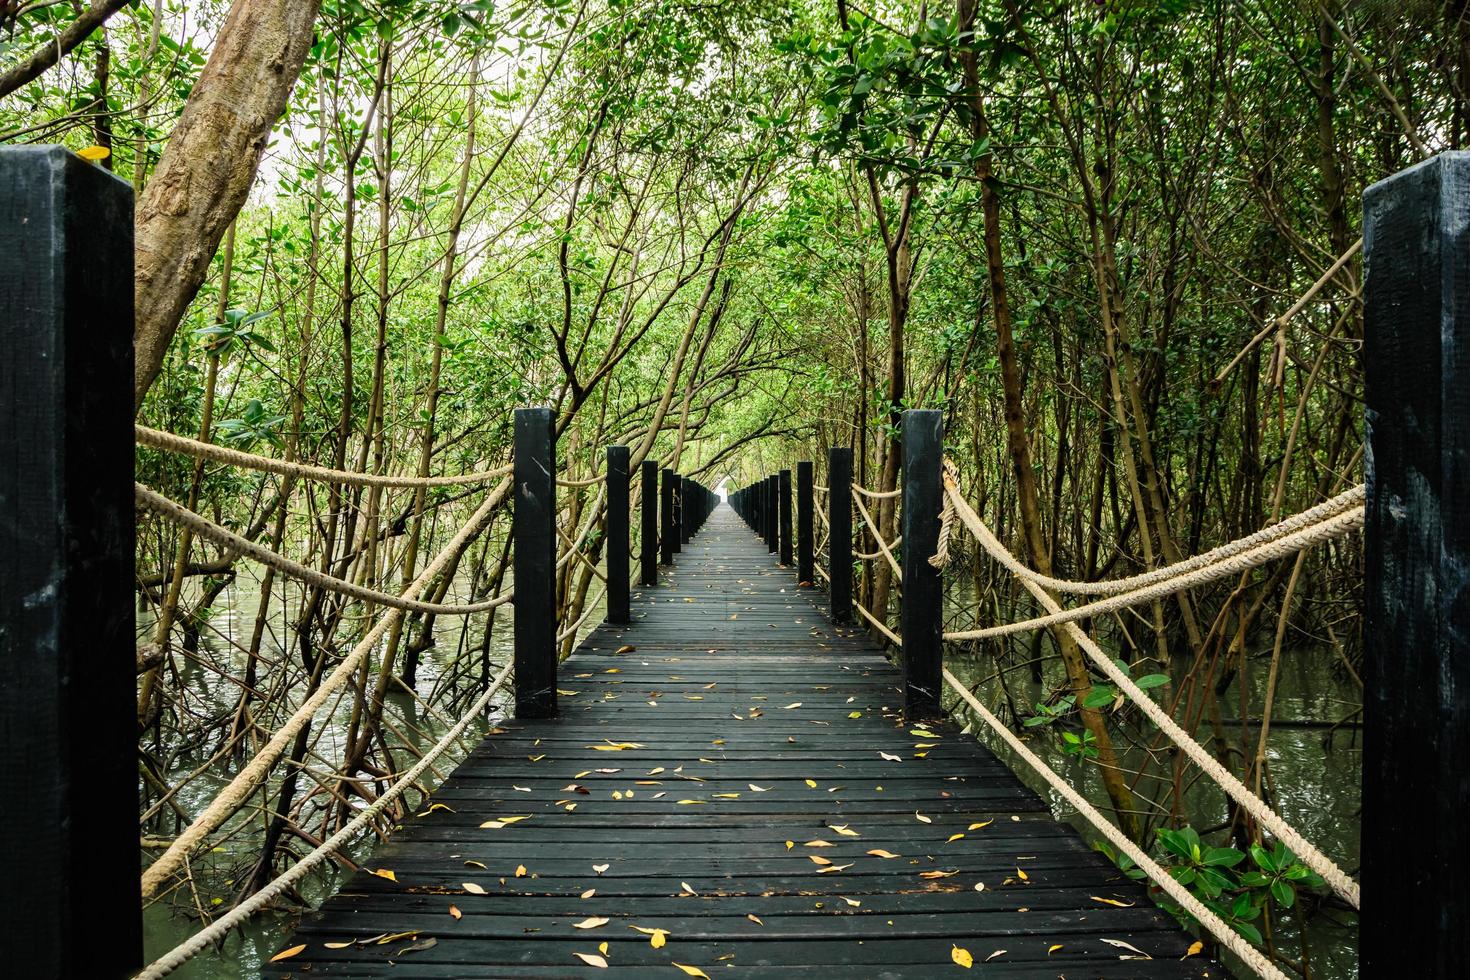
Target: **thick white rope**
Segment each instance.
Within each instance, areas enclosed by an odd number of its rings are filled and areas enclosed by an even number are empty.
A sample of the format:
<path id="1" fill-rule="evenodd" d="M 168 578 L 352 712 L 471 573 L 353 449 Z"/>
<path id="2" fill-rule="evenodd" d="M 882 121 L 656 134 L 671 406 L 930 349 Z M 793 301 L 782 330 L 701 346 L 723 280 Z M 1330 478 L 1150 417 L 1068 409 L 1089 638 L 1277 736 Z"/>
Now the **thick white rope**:
<path id="1" fill-rule="evenodd" d="M 870 490 L 856 483 L 852 483 L 851 488 L 855 493 L 871 499 L 891 499 L 899 497 L 902 492 L 902 487 L 886 492 L 882 492 Z"/>
<path id="2" fill-rule="evenodd" d="M 514 665 L 511 661 L 501 669 L 492 683 L 455 725 L 397 781 L 338 831 L 259 891 L 146 967 L 136 976 L 135 980 L 156 980 L 169 974 L 201 951 L 217 942 L 318 865 L 336 853 L 414 783 L 440 755 L 458 740 L 471 721 L 487 708 L 491 699 L 507 681 Z"/>
<path id="3" fill-rule="evenodd" d="M 851 603 L 857 611 L 882 633 L 897 647 L 902 647 L 902 639 L 871 612 L 855 600 Z"/>
<path id="4" fill-rule="evenodd" d="M 885 558 L 892 567 L 894 575 L 896 581 L 902 582 L 902 571 L 897 561 L 880 535 L 877 523 L 874 521 L 859 495 L 854 492 L 853 500 L 871 530 L 875 542 Z M 857 557 L 864 558 L 877 556 L 870 556 L 857 553 Z M 897 546 L 902 536 L 893 543 Z"/>
<path id="5" fill-rule="evenodd" d="M 597 597 L 585 605 L 583 613 L 575 623 L 558 633 L 555 641 L 560 644 L 569 636 L 574 636 L 608 591 L 605 584 Z"/>
<path id="6" fill-rule="evenodd" d="M 606 472 L 593 477 L 577 480 L 573 479 L 557 478 L 555 482 L 557 486 L 571 488 L 580 488 L 594 485 L 605 482 L 607 478 Z"/>
<path id="7" fill-rule="evenodd" d="M 388 609 L 334 669 L 322 679 L 317 688 L 277 730 L 260 750 L 142 874 L 141 891 L 144 898 L 152 897 L 167 879 L 182 866 L 188 855 L 247 801 L 298 733 L 315 715 L 333 693 L 351 678 L 392 625 L 403 620 L 404 610 Z M 494 488 L 460 530 L 403 592 L 402 598 L 414 598 L 435 579 L 488 524 L 509 493 L 511 482 L 506 481 Z"/>
<path id="8" fill-rule="evenodd" d="M 1345 535 L 1364 525 L 1364 509 L 1359 506 L 1293 533 L 1203 568 L 1157 583 L 1146 588 L 1027 620 L 984 628 L 943 633 L 943 639 L 952 641 L 984 639 L 1031 631 L 1095 616 L 1138 605 L 1238 574 Z"/>
<path id="9" fill-rule="evenodd" d="M 1085 582 L 1057 579 L 1032 570 L 1015 557 L 983 523 L 971 529 L 980 544 L 1008 571 L 1019 578 L 1053 591 L 1075 594 L 1111 595 L 1129 592 L 1197 570 L 1319 524 L 1325 519 L 1362 507 L 1365 500 L 1365 486 L 1360 484 L 1318 505 L 1254 533 L 1168 566 L 1125 578 L 1099 582 Z M 947 472 L 944 481 L 947 499 L 960 491 Z"/>
<path id="10" fill-rule="evenodd" d="M 941 671 L 946 682 L 970 708 L 1086 820 L 1141 869 L 1174 901 L 1192 916 L 1220 942 L 1258 975 L 1271 980 L 1286 980 L 1284 973 L 1193 895 L 1053 770 L 990 712 L 946 667 Z"/>
<path id="11" fill-rule="evenodd" d="M 266 457 L 195 440 L 187 437 L 135 424 L 135 439 L 140 444 L 166 451 L 214 461 L 234 466 L 286 476 L 345 485 L 392 487 L 433 487 L 481 484 L 511 474 L 512 466 L 508 465 L 489 470 L 451 476 L 429 477 L 377 475 L 338 470 Z"/>
<path id="12" fill-rule="evenodd" d="M 135 497 L 141 505 L 180 526 L 189 528 L 196 536 L 211 541 L 233 554 L 244 555 L 272 568 L 293 579 L 336 593 L 399 610 L 444 615 L 466 615 L 487 611 L 510 601 L 509 594 L 478 602 L 459 605 L 427 602 L 364 587 L 294 561 L 210 521 L 203 516 L 159 494 L 140 483 L 135 483 Z"/>
<path id="13" fill-rule="evenodd" d="M 1064 627 L 1104 674 L 1144 712 L 1165 735 L 1261 825 L 1289 848 L 1304 864 L 1323 878 L 1332 889 L 1355 909 L 1359 908 L 1360 886 L 1334 862 L 1292 827 L 1217 760 L 1155 702 L 1075 623 L 1067 622 Z M 979 539 L 985 525 L 956 489 L 953 493 L 956 512 L 968 529 Z M 1022 583 L 1049 613 L 1061 613 L 1061 608 L 1046 590 L 1023 578 Z"/>

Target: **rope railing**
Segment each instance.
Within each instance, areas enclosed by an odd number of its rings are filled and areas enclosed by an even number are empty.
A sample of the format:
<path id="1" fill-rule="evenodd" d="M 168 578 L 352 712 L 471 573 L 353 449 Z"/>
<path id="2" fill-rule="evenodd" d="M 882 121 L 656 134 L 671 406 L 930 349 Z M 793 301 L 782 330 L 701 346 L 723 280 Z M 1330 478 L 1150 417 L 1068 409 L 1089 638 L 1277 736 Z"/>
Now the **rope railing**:
<path id="1" fill-rule="evenodd" d="M 902 638 L 894 632 L 881 620 L 859 602 L 854 599 L 852 605 L 862 616 L 885 636 L 896 647 L 902 647 Z"/>
<path id="2" fill-rule="evenodd" d="M 867 498 L 876 500 L 891 499 L 898 498 L 902 493 L 902 488 L 896 488 L 893 490 L 884 492 L 871 490 L 856 483 L 852 483 L 851 488 L 853 492 Z"/>
<path id="3" fill-rule="evenodd" d="M 510 592 L 482 601 L 464 604 L 446 604 L 422 601 L 369 588 L 299 563 L 215 523 L 140 483 L 135 483 L 135 495 L 139 504 L 178 526 L 186 528 L 199 538 L 212 542 L 231 554 L 249 557 L 297 581 L 366 602 L 370 602 L 398 610 L 440 615 L 469 615 L 494 609 L 510 601 Z M 491 495 L 505 495 L 509 489 L 508 480 Z"/>
<path id="4" fill-rule="evenodd" d="M 969 706 L 971 710 L 1085 819 L 1154 881 L 1171 899 L 1192 916 L 1223 946 L 1228 949 L 1259 975 L 1270 980 L 1285 980 L 1285 974 L 1211 910 L 1201 902 L 1141 848 L 1130 839 L 1039 757 L 1013 732 L 989 711 L 946 667 L 941 674 L 949 687 Z"/>
<path id="5" fill-rule="evenodd" d="M 1333 861 L 1299 833 L 1216 759 L 1155 702 L 1074 622 L 1058 620 L 1103 674 L 1121 691 L 1128 696 L 1163 733 L 1257 822 L 1283 843 L 1309 868 L 1316 873 L 1345 901 L 1355 909 L 1359 908 L 1360 886 Z M 947 486 L 946 491 L 960 520 L 979 542 L 987 535 L 993 538 L 980 518 L 955 488 Z M 1044 588 L 1023 578 L 1021 582 L 1051 616 L 1063 615 L 1063 610 Z M 1317 529 L 1335 527 L 1329 522 L 1339 522 L 1340 530 L 1318 530 L 1324 536 L 1337 536 L 1349 530 L 1350 518 L 1362 516 L 1355 509 L 1319 524 Z M 1182 585 L 1165 591 L 1176 592 L 1189 586 Z"/>
<path id="6" fill-rule="evenodd" d="M 471 721 L 487 709 L 491 700 L 502 688 L 511 674 L 514 665 L 511 661 L 503 667 L 489 686 L 454 725 L 398 780 L 339 830 L 254 894 L 143 969 L 134 980 L 156 980 L 173 972 L 198 953 L 222 939 L 315 868 L 337 853 L 415 783 L 450 746 L 457 742 Z"/>
<path id="7" fill-rule="evenodd" d="M 304 726 L 310 721 L 336 691 L 347 684 L 390 628 L 404 617 L 404 608 L 388 608 L 350 651 L 276 731 L 259 751 L 218 793 L 142 874 L 141 891 L 144 898 L 152 897 L 169 877 L 179 870 L 203 840 L 243 806 Z M 510 493 L 511 482 L 506 480 L 489 493 L 469 519 L 398 598 L 411 601 L 450 566 L 472 539 L 484 530 Z"/>
<path id="8" fill-rule="evenodd" d="M 860 490 L 855 483 L 852 498 L 867 525 L 871 529 L 874 540 L 881 554 L 891 566 L 894 574 L 895 581 L 902 582 L 902 570 L 899 563 L 879 533 L 877 524 L 866 507 L 860 494 Z M 871 554 L 855 553 L 855 557 L 867 559 L 876 558 L 878 554 Z M 892 547 L 897 547 L 901 540 L 901 536 L 893 542 Z"/>
<path id="9" fill-rule="evenodd" d="M 583 479 L 573 479 L 558 477 L 556 480 L 556 486 L 567 488 L 583 488 L 603 483 L 607 480 L 607 475 L 604 471 L 604 473 L 591 477 Z"/>
<path id="10" fill-rule="evenodd" d="M 381 475 L 339 470 L 258 455 L 135 424 L 136 443 L 160 450 L 282 476 L 344 485 L 402 488 L 462 486 L 487 483 L 510 474 L 513 468 L 509 464 L 489 470 L 449 476 L 433 476 L 429 477 Z"/>

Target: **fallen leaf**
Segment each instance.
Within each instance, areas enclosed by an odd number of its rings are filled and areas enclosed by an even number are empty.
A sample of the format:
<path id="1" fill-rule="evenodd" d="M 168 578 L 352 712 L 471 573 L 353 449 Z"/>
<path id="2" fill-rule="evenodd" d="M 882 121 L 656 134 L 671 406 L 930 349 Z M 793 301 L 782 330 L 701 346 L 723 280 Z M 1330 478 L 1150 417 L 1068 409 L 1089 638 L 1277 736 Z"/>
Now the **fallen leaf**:
<path id="1" fill-rule="evenodd" d="M 437 945 L 437 939 L 433 937 L 428 937 L 398 950 L 395 955 L 400 955 L 411 952 L 429 950 Z"/>
<path id="2" fill-rule="evenodd" d="M 820 855 L 808 855 L 809 860 L 820 866 L 830 866 L 833 862 L 829 859 Z"/>
<path id="3" fill-rule="evenodd" d="M 1017 871 L 1018 878 L 1023 881 L 1029 881 L 1029 878 L 1025 871 L 1021 870 L 1018 866 Z"/>
<path id="4" fill-rule="evenodd" d="M 463 890 L 470 894 L 481 895 L 486 894 L 485 888 L 473 882 L 464 882 L 461 886 Z"/>
<path id="5" fill-rule="evenodd" d="M 590 888 L 580 894 L 580 898 L 585 899 L 591 899 L 596 893 L 596 888 Z"/>
<path id="6" fill-rule="evenodd" d="M 684 799 L 676 801 L 677 805 L 700 805 L 708 803 L 704 800 L 690 799 Z"/>
<path id="7" fill-rule="evenodd" d="M 594 865 L 593 870 L 600 875 L 609 869 L 610 865 L 608 864 L 602 864 L 600 865 Z"/>
<path id="8" fill-rule="evenodd" d="M 669 934 L 668 930 L 657 928 L 647 928 L 634 925 L 630 927 L 650 937 L 650 944 L 654 949 L 662 948 L 666 943 L 666 938 Z"/>
<path id="9" fill-rule="evenodd" d="M 901 756 L 895 755 L 880 751 L 879 754 L 882 758 L 888 761 L 899 762 L 903 761 Z"/>
<path id="10" fill-rule="evenodd" d="M 1047 952 L 1048 956 L 1055 952 L 1064 948 L 1062 944 L 1056 944 L 1049 947 Z"/>
<path id="11" fill-rule="evenodd" d="M 608 942 L 604 941 L 599 943 L 598 947 L 599 953 L 605 956 L 608 954 L 609 948 Z"/>
<path id="12" fill-rule="evenodd" d="M 371 872 L 376 876 L 395 882 L 397 881 L 395 873 L 391 870 L 385 869 L 378 869 Z"/>
<path id="13" fill-rule="evenodd" d="M 772 787 L 761 787 L 752 783 L 747 785 L 752 792 L 764 792 L 769 791 Z"/>
<path id="14" fill-rule="evenodd" d="M 448 914 L 453 918 L 457 920 L 461 919 L 463 914 L 457 907 L 451 904 L 448 909 Z"/>
<path id="15" fill-rule="evenodd" d="M 683 971 L 686 975 L 704 980 L 711 980 L 704 971 L 697 967 L 681 964 L 676 962 L 671 964 Z"/>
<path id="16" fill-rule="evenodd" d="M 681 881 L 681 887 L 686 894 L 697 896 L 698 892 L 694 889 L 686 882 Z"/>
<path id="17" fill-rule="evenodd" d="M 764 925 L 763 921 L 757 916 L 753 914 L 747 914 L 746 918 L 751 921 L 758 925 Z"/>
<path id="18" fill-rule="evenodd" d="M 1203 951 L 1204 945 L 1202 941 L 1194 941 L 1187 950 L 1185 955 L 1186 957 L 1198 955 Z"/>
<path id="19" fill-rule="evenodd" d="M 791 850 L 795 846 L 792 840 L 785 841 L 785 847 L 787 851 Z"/>
<path id="20" fill-rule="evenodd" d="M 995 821 L 991 820 L 987 820 L 982 822 L 972 823 L 966 828 L 971 831 L 982 829 Z"/>
<path id="21" fill-rule="evenodd" d="M 848 716 L 851 719 L 858 719 L 862 717 L 862 713 L 856 710 L 849 713 Z"/>
<path id="22" fill-rule="evenodd" d="M 1150 955 L 1130 944 L 1123 941 L 1099 937 L 1101 941 L 1115 947 L 1126 949 L 1138 954 L 1145 959 L 1153 959 Z"/>
<path id="23" fill-rule="evenodd" d="M 832 865 L 825 867 L 821 867 L 817 869 L 816 873 L 833 873 L 842 871 L 854 865 L 851 863 L 840 865 Z"/>
<path id="24" fill-rule="evenodd" d="M 467 866 L 474 866 L 483 869 L 487 869 L 487 866 L 481 862 L 473 860 L 467 860 L 463 863 Z"/>
<path id="25" fill-rule="evenodd" d="M 291 958 L 299 954 L 307 948 L 306 944 L 301 944 L 282 951 L 271 958 L 269 962 L 276 962 Z"/>
<path id="26" fill-rule="evenodd" d="M 952 945 L 951 956 L 953 962 L 962 967 L 968 969 L 972 968 L 973 964 L 973 956 L 967 949 Z"/>
<path id="27" fill-rule="evenodd" d="M 1133 903 L 1126 902 L 1114 899 L 1093 895 L 1091 898 L 1096 901 L 1109 905 L 1122 908 L 1128 908 L 1133 907 Z"/>
<path id="28" fill-rule="evenodd" d="M 817 783 L 813 780 L 808 778 L 804 780 L 805 784 L 810 788 L 817 788 Z"/>
<path id="29" fill-rule="evenodd" d="M 794 709 L 802 707 L 802 702 L 794 702 L 794 703 L 784 706 L 785 709 Z"/>
<path id="30" fill-rule="evenodd" d="M 518 865 L 515 871 L 515 877 L 519 878 L 527 875 L 527 868 L 523 865 Z"/>
<path id="31" fill-rule="evenodd" d="M 861 901 L 846 897 L 843 897 L 844 902 L 851 907 L 861 907 Z"/>
<path id="32" fill-rule="evenodd" d="M 600 927 L 610 922 L 610 918 L 593 916 L 573 924 L 573 928 L 582 929 L 591 929 Z"/>
<path id="33" fill-rule="evenodd" d="M 931 880 L 944 878 L 954 876 L 960 872 L 957 870 L 947 871 L 937 870 L 921 872 L 918 877 Z"/>
<path id="34" fill-rule="evenodd" d="M 916 811 L 915 816 L 918 821 L 927 824 L 932 824 L 932 819 Z"/>
<path id="35" fill-rule="evenodd" d="M 586 964 L 593 967 L 601 969 L 607 969 L 608 965 L 607 961 L 603 956 L 595 954 L 587 954 L 575 951 L 574 955 Z"/>
<path id="36" fill-rule="evenodd" d="M 861 835 L 858 832 L 851 830 L 848 825 L 831 825 L 831 829 L 832 829 L 845 836 L 857 837 Z"/>
<path id="37" fill-rule="evenodd" d="M 891 859 L 900 857 L 901 856 L 885 849 L 872 849 L 866 852 L 869 856 L 870 855 L 885 859 Z"/>
<path id="38" fill-rule="evenodd" d="M 636 651 L 636 646 L 632 645 L 625 645 L 618 648 L 615 652 L 615 654 L 624 654 L 634 652 Z"/>
<path id="39" fill-rule="evenodd" d="M 356 943 L 349 941 L 347 942 L 329 942 L 324 944 L 325 948 L 334 950 L 347 948 L 352 946 Z"/>
<path id="40" fill-rule="evenodd" d="M 1002 949 L 996 950 L 986 957 L 985 962 L 989 962 L 989 961 L 1005 954 L 1008 950 Z"/>
<path id="41" fill-rule="evenodd" d="M 950 843 L 963 838 L 966 836 L 965 833 L 956 833 L 947 838 L 946 843 Z"/>

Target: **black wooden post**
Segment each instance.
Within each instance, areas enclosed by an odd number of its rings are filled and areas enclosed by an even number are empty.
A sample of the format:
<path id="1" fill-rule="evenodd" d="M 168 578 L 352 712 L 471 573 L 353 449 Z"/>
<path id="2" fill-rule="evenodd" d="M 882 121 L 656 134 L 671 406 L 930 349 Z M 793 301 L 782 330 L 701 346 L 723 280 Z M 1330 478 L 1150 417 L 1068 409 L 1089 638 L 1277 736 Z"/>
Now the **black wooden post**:
<path id="1" fill-rule="evenodd" d="M 852 568 L 852 511 L 849 488 L 852 480 L 852 450 L 848 448 L 828 448 L 828 469 L 829 577 L 830 616 L 835 623 L 846 624 L 851 622 Z"/>
<path id="2" fill-rule="evenodd" d="M 814 530 L 813 467 L 811 461 L 799 461 L 797 465 L 797 579 L 800 586 L 812 586 L 814 577 Z"/>
<path id="3" fill-rule="evenodd" d="M 1360 968 L 1362 975 L 1451 976 L 1464 971 L 1464 937 L 1470 926 L 1470 891 L 1464 887 L 1464 869 L 1470 866 L 1470 838 L 1464 826 L 1470 795 L 1465 768 L 1470 752 L 1470 509 L 1470 152 L 1445 153 L 1368 188 L 1364 196 L 1366 464 L 1364 726 Z"/>
<path id="4" fill-rule="evenodd" d="M 626 623 L 630 621 L 630 542 L 629 475 L 630 450 L 627 446 L 609 446 L 606 459 L 608 492 L 606 525 L 607 539 L 605 548 L 607 587 L 606 620 L 612 623 Z"/>
<path id="5" fill-rule="evenodd" d="M 0 433 L 0 660 L 0 751 L 8 776 L 5 829 L 11 843 L 6 886 L 0 894 L 4 922 L 23 941 L 12 944 L 6 973 L 34 977 L 124 977 L 142 963 L 141 898 L 138 857 L 134 623 L 133 364 L 133 195 L 129 184 L 55 146 L 0 148 L 0 404 L 5 414 Z"/>
<path id="6" fill-rule="evenodd" d="M 641 463 L 640 476 L 641 508 L 640 559 L 641 584 L 647 588 L 657 585 L 658 541 L 658 468 L 654 461 L 646 459 Z"/>
<path id="7" fill-rule="evenodd" d="M 788 468 L 779 471 L 777 484 L 780 563 L 784 566 L 789 566 L 793 563 L 791 472 Z"/>
<path id="8" fill-rule="evenodd" d="M 693 493 L 694 489 L 693 482 L 689 477 L 681 477 L 680 484 L 681 541 L 686 544 L 693 535 L 697 518 L 694 511 Z"/>
<path id="9" fill-rule="evenodd" d="M 779 494 L 779 475 L 771 474 L 766 479 L 766 505 L 767 537 L 768 553 L 778 553 L 780 545 L 779 522 L 778 512 L 779 508 L 778 498 Z"/>
<path id="10" fill-rule="evenodd" d="M 682 553 L 682 543 L 684 539 L 684 518 L 683 511 L 684 495 L 683 486 L 684 478 L 680 475 L 671 471 L 672 491 L 672 549 L 675 554 Z"/>
<path id="11" fill-rule="evenodd" d="M 556 676 L 557 672 L 555 590 L 555 488 L 554 413 L 550 407 L 516 408 L 514 415 L 514 604 L 515 713 L 517 718 L 550 718 L 557 714 Z"/>
<path id="12" fill-rule="evenodd" d="M 942 503 L 942 412 L 935 410 L 905 410 L 902 417 L 902 466 L 901 553 L 902 575 L 901 634 L 904 668 L 906 713 L 911 717 L 937 717 L 940 713 L 942 653 L 942 581 L 940 573 L 928 560 L 937 551 Z"/>
<path id="13" fill-rule="evenodd" d="M 674 545 L 676 534 L 674 503 L 674 473 L 665 467 L 662 471 L 660 494 L 661 513 L 660 532 L 660 563 L 666 565 L 672 564 L 675 549 Z"/>

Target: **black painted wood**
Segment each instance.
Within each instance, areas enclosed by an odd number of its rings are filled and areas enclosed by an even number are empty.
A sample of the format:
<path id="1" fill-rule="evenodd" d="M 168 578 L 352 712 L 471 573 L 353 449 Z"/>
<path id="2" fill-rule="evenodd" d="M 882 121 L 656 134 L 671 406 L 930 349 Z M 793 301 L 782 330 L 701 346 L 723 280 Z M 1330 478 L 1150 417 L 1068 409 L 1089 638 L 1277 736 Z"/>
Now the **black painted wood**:
<path id="1" fill-rule="evenodd" d="M 791 470 L 783 468 L 777 476 L 779 553 L 781 564 L 787 566 L 793 564 L 793 539 Z"/>
<path id="2" fill-rule="evenodd" d="M 685 529 L 683 507 L 685 498 L 684 477 L 676 473 L 671 473 L 672 486 L 673 522 L 673 532 L 672 537 L 673 551 L 676 555 L 682 551 L 682 546 L 685 539 Z"/>
<path id="3" fill-rule="evenodd" d="M 658 468 L 654 461 L 645 459 L 641 464 L 640 471 L 641 513 L 640 542 L 640 582 L 643 587 L 657 585 L 658 546 Z"/>
<path id="4" fill-rule="evenodd" d="M 676 531 L 676 519 L 674 505 L 674 487 L 675 475 L 669 468 L 663 468 L 661 476 L 660 499 L 660 518 L 661 522 L 660 539 L 660 560 L 662 565 L 672 565 L 675 551 Z"/>
<path id="5" fill-rule="evenodd" d="M 627 623 L 630 617 L 630 540 L 629 475 L 630 451 L 628 446 L 611 446 L 607 448 L 606 467 L 608 492 L 606 525 L 607 543 L 605 548 L 607 589 L 606 618 L 613 623 Z"/>
<path id="6" fill-rule="evenodd" d="M 513 628 L 515 669 L 514 677 L 516 717 L 524 719 L 553 717 L 557 712 L 557 668 L 555 595 L 555 494 L 554 411 L 547 406 L 516 409 L 514 415 L 514 531 L 513 566 L 515 586 Z"/>
<path id="7" fill-rule="evenodd" d="M 943 412 L 936 410 L 904 410 L 902 417 L 902 438 L 901 561 L 902 573 L 901 634 L 905 681 L 905 702 L 911 716 L 932 717 L 941 713 L 940 696 L 942 689 L 942 582 L 940 573 L 928 560 L 937 550 L 943 490 L 941 482 Z"/>
<path id="8" fill-rule="evenodd" d="M 133 197 L 130 185 L 56 146 L 0 148 L 0 399 L 5 415 L 0 430 L 0 701 L 0 750 L 7 774 L 5 828 L 12 842 L 0 905 L 7 928 L 17 937 L 7 952 L 6 972 L 16 977 L 125 977 L 142 961 L 138 842 L 133 597 Z"/>
<path id="9" fill-rule="evenodd" d="M 852 510 L 850 485 L 852 481 L 852 450 L 848 448 L 828 448 L 828 476 L 829 568 L 829 614 L 834 622 L 846 625 L 852 621 Z"/>
<path id="10" fill-rule="evenodd" d="M 1464 971 L 1463 938 L 1470 927 L 1470 895 L 1462 880 L 1470 855 L 1464 822 L 1470 799 L 1464 764 L 1470 750 L 1470 496 L 1470 152 L 1446 153 L 1370 187 L 1364 196 L 1366 474 L 1364 720 L 1361 968 L 1363 975 L 1452 976 Z"/>
<path id="11" fill-rule="evenodd" d="M 797 583 L 802 586 L 814 586 L 814 513 L 813 468 L 811 461 L 800 461 L 797 465 Z"/>
<path id="12" fill-rule="evenodd" d="M 779 516 L 779 474 L 771 474 L 766 479 L 766 511 L 768 552 L 774 554 L 779 553 L 780 543 Z"/>
<path id="13" fill-rule="evenodd" d="M 898 715 L 903 678 L 861 630 L 831 625 L 815 592 L 799 591 L 730 508 L 718 508 L 661 586 L 635 597 L 631 626 L 602 625 L 566 661 L 562 717 L 554 721 L 505 721 L 469 755 L 424 808 L 366 866 L 393 871 L 395 881 L 360 871 L 283 945 L 307 945 L 298 957 L 265 967 L 267 977 L 679 976 L 674 962 L 720 976 L 928 977 L 953 971 L 952 945 L 967 949 L 996 975 L 1039 977 L 1219 976 L 1217 965 L 1184 956 L 1193 938 L 1050 812 L 977 742 L 943 723 L 922 730 Z M 1131 943 L 1156 959 L 1125 962 L 1107 939 Z M 606 941 L 609 970 L 586 967 L 573 954 L 595 954 Z M 634 927 L 669 930 L 658 950 Z M 325 946 L 407 932 L 391 942 Z M 610 921 L 584 930 L 574 927 L 592 916 Z M 527 818 L 496 828 L 481 825 L 505 817 Z M 824 874 L 813 855 L 842 869 Z"/>

